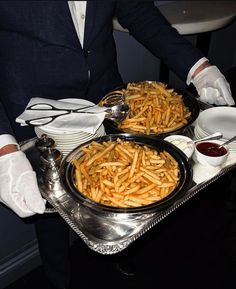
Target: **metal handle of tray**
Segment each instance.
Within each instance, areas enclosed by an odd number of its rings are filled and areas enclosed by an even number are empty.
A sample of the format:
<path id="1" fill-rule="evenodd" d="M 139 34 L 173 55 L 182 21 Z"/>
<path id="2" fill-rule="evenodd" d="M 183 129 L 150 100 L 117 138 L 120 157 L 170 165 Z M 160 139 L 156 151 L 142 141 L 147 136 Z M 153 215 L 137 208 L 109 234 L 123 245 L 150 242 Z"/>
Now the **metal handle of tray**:
<path id="1" fill-rule="evenodd" d="M 54 208 L 46 208 L 44 213 L 57 213 L 57 210 Z"/>

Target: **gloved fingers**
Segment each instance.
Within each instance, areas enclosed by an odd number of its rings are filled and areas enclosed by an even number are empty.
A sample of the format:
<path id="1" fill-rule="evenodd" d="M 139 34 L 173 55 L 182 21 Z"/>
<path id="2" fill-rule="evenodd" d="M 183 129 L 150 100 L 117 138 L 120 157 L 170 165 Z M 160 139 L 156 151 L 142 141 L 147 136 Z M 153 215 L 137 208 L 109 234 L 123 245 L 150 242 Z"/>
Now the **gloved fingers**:
<path id="1" fill-rule="evenodd" d="M 225 104 L 230 105 L 234 105 L 235 103 L 231 93 L 230 87 L 228 83 L 224 77 L 221 77 L 217 79 L 215 84 L 217 88 L 218 88 L 221 95 L 224 99 L 225 100 Z"/>
<path id="2" fill-rule="evenodd" d="M 198 93 L 201 101 L 205 103 L 209 102 L 207 101 L 207 97 L 205 89 L 203 89 Z"/>
<path id="3" fill-rule="evenodd" d="M 220 96 L 216 98 L 215 104 L 221 106 L 226 105 L 226 103 L 225 99 L 221 96 Z"/>
<path id="4" fill-rule="evenodd" d="M 229 84 L 222 73 L 220 71 L 216 66 L 210 66 L 205 68 L 194 77 L 191 81 L 193 83 L 197 90 L 201 100 L 204 102 L 207 102 L 211 104 L 224 105 L 234 105 L 235 103 L 231 93 Z"/>
<path id="5" fill-rule="evenodd" d="M 0 158 L 0 201 L 1 201 L 15 212 L 18 216 L 22 217 L 26 217 L 34 215 L 36 213 L 43 213 L 45 209 L 45 204 L 40 194 L 37 183 L 36 175 L 32 168 L 30 163 L 22 151 L 18 151 L 13 153 L 5 155 Z"/>
<path id="6" fill-rule="evenodd" d="M 16 191 L 24 195 L 24 202 L 28 209 L 35 213 L 42 214 L 44 213 L 45 209 L 45 202 L 46 202 L 42 197 L 39 190 L 37 182 L 36 175 L 34 171 L 28 171 L 21 174 L 21 175 L 18 180 L 16 186 Z"/>
<path id="7" fill-rule="evenodd" d="M 211 104 L 215 104 L 216 102 L 217 97 L 221 96 L 220 95 L 219 91 L 218 90 L 211 87 L 206 87 L 208 88 L 202 88 L 199 95 L 200 96 L 200 100 L 203 102 Z"/>
<path id="8" fill-rule="evenodd" d="M 10 196 L 11 199 L 7 204 L 18 216 L 22 218 L 27 217 L 34 215 L 35 215 L 35 212 L 31 210 L 30 209 L 27 205 L 25 201 L 23 196 L 16 192 L 13 192 Z"/>
<path id="9" fill-rule="evenodd" d="M 12 181 L 10 176 L 9 175 L 5 175 L 5 181 L 2 185 L 0 189 L 0 198 L 1 202 L 11 209 L 13 211 L 20 217 L 22 218 L 31 216 L 35 214 L 35 213 L 31 211 L 25 203 L 23 194 L 19 194 L 18 192 L 14 191 L 12 191 L 11 184 Z"/>

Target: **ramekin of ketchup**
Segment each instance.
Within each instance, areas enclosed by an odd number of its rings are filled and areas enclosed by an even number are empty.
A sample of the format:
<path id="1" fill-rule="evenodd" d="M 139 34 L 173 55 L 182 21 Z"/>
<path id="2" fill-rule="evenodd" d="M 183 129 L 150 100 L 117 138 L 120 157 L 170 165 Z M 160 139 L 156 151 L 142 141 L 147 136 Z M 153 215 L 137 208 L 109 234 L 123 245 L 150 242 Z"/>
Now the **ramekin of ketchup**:
<path id="1" fill-rule="evenodd" d="M 201 142 L 203 143 L 198 143 L 196 146 L 198 151 L 207 156 L 213 157 L 217 157 L 222 156 L 228 153 L 225 147 L 220 147 L 220 144 L 215 143 L 211 142 Z"/>
<path id="2" fill-rule="evenodd" d="M 229 153 L 229 149 L 228 146 L 224 146 L 220 147 L 220 145 L 224 142 L 222 142 L 218 140 L 213 140 L 215 141 L 203 141 L 195 144 L 195 156 L 197 161 L 203 165 L 218 166 L 222 165 L 227 159 Z"/>

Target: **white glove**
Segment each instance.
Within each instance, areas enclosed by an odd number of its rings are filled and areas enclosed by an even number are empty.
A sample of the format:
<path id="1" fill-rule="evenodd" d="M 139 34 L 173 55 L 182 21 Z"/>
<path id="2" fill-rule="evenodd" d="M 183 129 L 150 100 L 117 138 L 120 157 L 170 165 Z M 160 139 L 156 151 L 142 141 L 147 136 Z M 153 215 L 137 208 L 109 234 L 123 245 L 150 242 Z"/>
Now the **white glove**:
<path id="1" fill-rule="evenodd" d="M 202 102 L 206 102 L 211 104 L 222 105 L 234 105 L 235 103 L 231 93 L 230 86 L 224 76 L 219 70 L 216 66 L 209 66 L 205 68 L 194 77 L 191 81 L 196 88 Z"/>
<path id="2" fill-rule="evenodd" d="M 37 213 L 42 214 L 45 210 L 45 202 L 40 194 L 37 182 L 36 174 L 33 170 L 31 165 L 26 156 L 24 152 L 20 151 L 16 151 L 2 156 L 0 158 L 0 201 L 10 208 L 20 217 L 28 217 L 33 215 Z"/>

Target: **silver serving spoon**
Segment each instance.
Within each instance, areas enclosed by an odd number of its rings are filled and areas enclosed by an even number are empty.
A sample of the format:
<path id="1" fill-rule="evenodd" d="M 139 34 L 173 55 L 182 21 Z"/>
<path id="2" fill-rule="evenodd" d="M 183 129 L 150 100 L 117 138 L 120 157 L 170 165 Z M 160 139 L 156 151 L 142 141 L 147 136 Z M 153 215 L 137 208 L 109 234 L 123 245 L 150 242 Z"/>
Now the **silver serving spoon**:
<path id="1" fill-rule="evenodd" d="M 223 147 L 228 144 L 235 140 L 236 140 L 236 136 L 235 136 L 231 138 L 227 141 L 222 144 L 217 148 L 219 148 Z"/>
<path id="2" fill-rule="evenodd" d="M 124 120 L 128 114 L 129 112 L 129 106 L 126 104 L 117 104 L 119 105 L 114 105 L 110 107 L 107 107 L 105 111 L 106 113 L 105 118 L 108 119 L 109 119 L 117 123 L 118 123 Z"/>
<path id="3" fill-rule="evenodd" d="M 214 133 L 205 137 L 192 141 L 195 143 L 207 140 L 215 139 L 219 139 L 222 138 L 223 134 L 221 132 L 218 132 Z"/>

